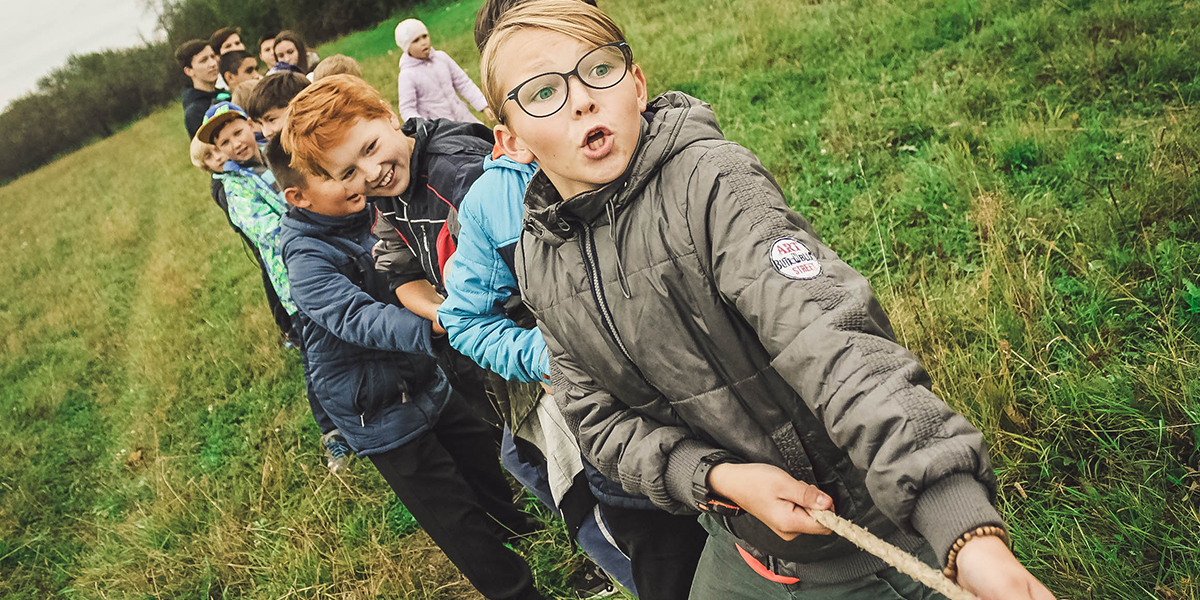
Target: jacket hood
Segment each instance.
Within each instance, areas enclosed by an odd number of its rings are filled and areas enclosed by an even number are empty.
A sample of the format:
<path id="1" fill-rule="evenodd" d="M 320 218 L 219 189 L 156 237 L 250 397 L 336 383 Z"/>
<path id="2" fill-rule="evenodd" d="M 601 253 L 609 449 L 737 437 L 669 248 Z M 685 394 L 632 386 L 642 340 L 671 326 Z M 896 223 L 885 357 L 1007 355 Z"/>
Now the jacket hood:
<path id="1" fill-rule="evenodd" d="M 520 173 L 525 173 L 532 174 L 537 172 L 538 168 L 536 163 L 521 163 L 506 155 L 501 154 L 493 159 L 492 155 L 484 158 L 484 171 L 494 170 L 508 170 Z"/>
<path id="2" fill-rule="evenodd" d="M 681 92 L 666 92 L 649 103 L 642 120 L 638 145 L 624 173 L 615 180 L 601 187 L 563 200 L 544 172 L 540 171 L 531 180 L 525 197 L 526 211 L 523 226 L 540 239 L 555 246 L 562 244 L 570 235 L 572 223 L 590 223 L 608 210 L 619 210 L 638 195 L 666 163 L 691 144 L 706 140 L 725 140 L 709 104 Z"/>

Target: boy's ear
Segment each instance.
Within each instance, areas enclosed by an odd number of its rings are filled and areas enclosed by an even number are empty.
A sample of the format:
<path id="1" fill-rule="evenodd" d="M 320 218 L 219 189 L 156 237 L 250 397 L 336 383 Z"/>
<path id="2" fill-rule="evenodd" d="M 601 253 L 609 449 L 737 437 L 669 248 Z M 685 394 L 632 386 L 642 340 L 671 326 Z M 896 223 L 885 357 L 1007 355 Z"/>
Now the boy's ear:
<path id="1" fill-rule="evenodd" d="M 634 78 L 636 92 L 640 108 L 640 112 L 645 112 L 648 99 L 648 87 L 646 81 L 645 75 L 640 66 L 635 63 L 632 67 L 632 74 Z"/>
<path id="2" fill-rule="evenodd" d="M 305 196 L 300 188 L 294 187 L 289 187 L 284 190 L 284 195 L 285 199 L 288 203 L 297 207 L 307 209 L 311 207 L 311 204 Z"/>
<path id="3" fill-rule="evenodd" d="M 388 105 L 389 118 L 389 122 L 393 128 L 398 131 L 402 128 L 402 124 L 397 114 Z"/>
<path id="4" fill-rule="evenodd" d="M 520 138 L 516 136 L 508 126 L 503 124 L 497 124 L 494 129 L 494 134 L 497 144 L 502 152 L 510 158 L 517 162 L 524 164 L 530 164 L 537 159 Z"/>
<path id="5" fill-rule="evenodd" d="M 184 66 L 183 69 L 185 76 L 189 78 L 189 79 L 193 77 L 194 71 L 191 66 Z"/>

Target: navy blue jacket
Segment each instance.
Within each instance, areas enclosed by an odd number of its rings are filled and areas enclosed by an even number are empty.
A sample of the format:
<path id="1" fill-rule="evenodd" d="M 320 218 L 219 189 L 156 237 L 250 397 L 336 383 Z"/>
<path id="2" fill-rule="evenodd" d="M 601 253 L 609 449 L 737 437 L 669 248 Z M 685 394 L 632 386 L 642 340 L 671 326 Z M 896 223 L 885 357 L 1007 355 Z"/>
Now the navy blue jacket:
<path id="1" fill-rule="evenodd" d="M 400 306 L 384 275 L 374 269 L 371 249 L 377 240 L 371 233 L 373 209 L 369 204 L 364 210 L 346 217 L 331 217 L 292 207 L 281 223 L 283 252 L 294 301 L 300 309 L 301 330 L 311 373 L 311 383 L 318 400 L 352 448 L 360 455 L 380 453 L 399 447 L 429 429 L 438 418 L 450 394 L 450 387 L 433 354 L 430 322 Z"/>

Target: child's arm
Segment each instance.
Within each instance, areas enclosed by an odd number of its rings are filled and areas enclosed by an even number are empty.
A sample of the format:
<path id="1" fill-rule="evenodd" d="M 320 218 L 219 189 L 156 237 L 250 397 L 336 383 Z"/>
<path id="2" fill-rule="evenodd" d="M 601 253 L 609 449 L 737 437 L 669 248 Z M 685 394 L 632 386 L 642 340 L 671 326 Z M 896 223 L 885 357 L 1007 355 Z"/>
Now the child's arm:
<path id="1" fill-rule="evenodd" d="M 438 310 L 438 317 L 448 333 L 451 346 L 484 367 L 495 372 L 506 380 L 549 383 L 549 361 L 545 342 L 539 329 L 524 329 L 508 318 L 503 309 L 504 301 L 519 293 L 517 284 L 497 250 L 498 246 L 476 215 L 475 209 L 480 205 L 479 198 L 469 193 L 460 206 L 459 216 L 460 230 L 457 247 L 454 257 L 455 267 L 447 273 L 445 283 L 448 296 Z M 514 215 L 506 214 L 499 202 L 489 205 L 488 217 L 497 226 L 508 218 L 515 218 L 514 226 L 519 231 L 521 209 L 518 197 Z M 503 189 L 503 183 L 492 183 L 488 171 L 476 182 L 485 184 L 477 189 L 492 193 L 494 188 Z"/>
<path id="2" fill-rule="evenodd" d="M 944 563 L 955 540 L 981 526 L 1004 524 L 989 500 L 995 489 L 994 476 L 981 433 L 931 392 L 929 377 L 916 357 L 894 341 L 894 333 L 867 280 L 821 243 L 805 220 L 788 208 L 776 183 L 753 154 L 731 143 L 707 152 L 688 185 L 687 199 L 702 199 L 687 210 L 698 253 L 719 292 L 747 321 L 773 359 L 772 365 L 824 423 L 829 435 L 866 474 L 866 484 L 876 504 L 892 521 L 922 533 Z M 963 582 L 983 598 L 1036 598 L 1049 593 L 1013 559 L 1002 543 L 998 554 L 989 542 L 975 547 L 990 559 L 968 564 Z M 974 571 L 993 562 L 991 576 Z"/>
<path id="3" fill-rule="evenodd" d="M 294 300 L 309 318 L 346 342 L 367 348 L 423 354 L 432 354 L 430 322 L 406 309 L 390 304 L 379 302 L 363 291 L 338 270 L 335 265 L 313 248 L 293 242 L 286 248 L 286 262 L 291 281 L 291 288 Z"/>
<path id="4" fill-rule="evenodd" d="M 397 298 L 403 306 L 418 315 L 431 321 L 434 335 L 441 335 L 446 333 L 437 320 L 437 314 L 438 308 L 444 299 L 427 280 L 422 279 L 410 281 L 397 287 L 395 291 Z"/>
<path id="5" fill-rule="evenodd" d="M 421 116 L 418 112 L 418 105 L 416 93 L 416 87 L 409 76 L 403 71 L 398 76 L 398 109 L 401 122 L 403 122 L 410 118 Z"/>
<path id="6" fill-rule="evenodd" d="M 451 75 L 454 89 L 460 95 L 478 111 L 483 112 L 489 108 L 486 99 L 477 85 L 473 82 L 469 76 L 449 55 L 445 55 L 451 67 Z M 495 116 L 489 116 L 493 121 Z"/>

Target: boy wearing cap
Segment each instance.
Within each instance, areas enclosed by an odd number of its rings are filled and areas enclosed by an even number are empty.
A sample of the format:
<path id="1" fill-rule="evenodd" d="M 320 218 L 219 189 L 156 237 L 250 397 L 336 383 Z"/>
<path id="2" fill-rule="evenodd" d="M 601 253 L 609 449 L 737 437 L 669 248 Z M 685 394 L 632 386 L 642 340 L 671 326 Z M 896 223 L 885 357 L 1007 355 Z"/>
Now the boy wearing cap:
<path id="1" fill-rule="evenodd" d="M 395 36 L 397 45 L 404 53 L 399 61 L 398 90 L 398 108 L 401 119 L 406 120 L 416 116 L 427 120 L 444 119 L 469 123 L 479 122 L 459 97 L 459 94 L 492 122 L 496 119 L 480 90 L 461 67 L 445 52 L 433 49 L 426 26 L 418 19 L 408 19 L 396 25 Z"/>
<path id="2" fill-rule="evenodd" d="M 184 73 L 191 80 L 191 85 L 182 91 L 185 124 L 190 139 L 194 137 L 204 118 L 205 113 L 213 103 L 219 101 L 217 83 L 219 76 L 219 67 L 218 56 L 207 42 L 200 40 L 190 40 L 177 47 L 175 57 Z"/>
<path id="3" fill-rule="evenodd" d="M 274 175 L 265 165 L 248 116 L 240 107 L 228 102 L 220 102 L 209 109 L 196 137 L 200 142 L 212 144 L 228 158 L 223 172 L 213 176 L 221 179 L 226 198 L 227 214 L 232 225 L 251 242 L 257 250 L 260 261 L 282 305 L 291 318 L 298 310 L 292 299 L 280 241 L 280 222 L 286 211 L 286 205 L 277 187 Z M 349 447 L 318 402 L 310 386 L 306 385 L 310 407 L 322 434 L 322 442 L 325 447 L 328 467 L 335 473 L 343 469 L 348 462 Z M 303 344 L 299 345 L 307 367 L 307 359 Z"/>

